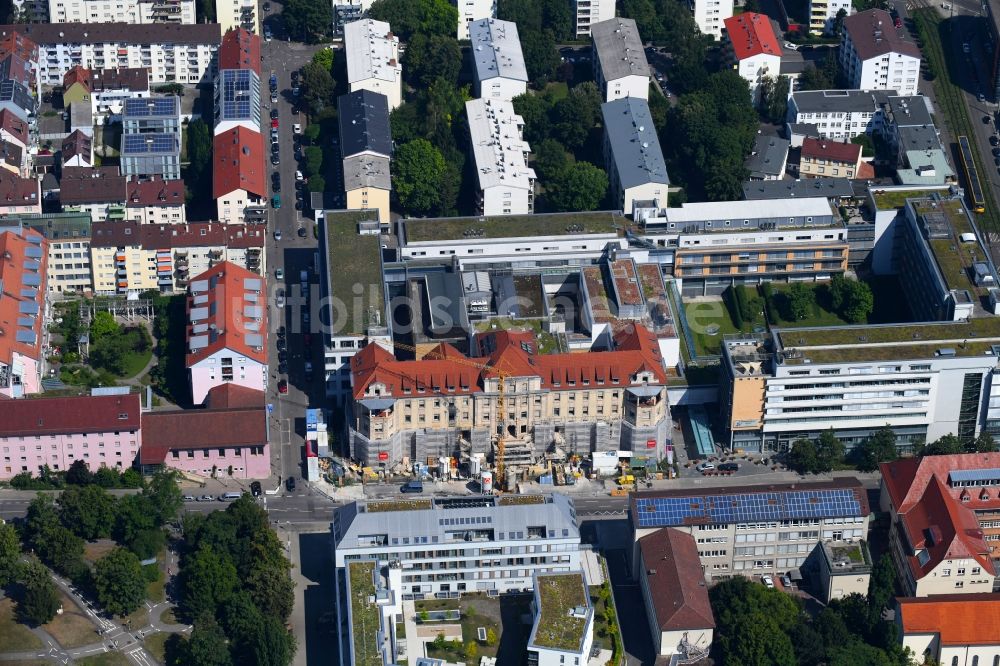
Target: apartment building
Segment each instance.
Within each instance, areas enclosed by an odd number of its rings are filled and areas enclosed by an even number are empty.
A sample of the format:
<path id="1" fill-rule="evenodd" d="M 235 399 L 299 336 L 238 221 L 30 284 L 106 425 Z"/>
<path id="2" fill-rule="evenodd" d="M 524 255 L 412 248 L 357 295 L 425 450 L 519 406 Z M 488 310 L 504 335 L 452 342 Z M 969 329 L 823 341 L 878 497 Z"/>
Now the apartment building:
<path id="1" fill-rule="evenodd" d="M 157 95 L 152 97 L 137 99 L 129 99 L 124 104 L 122 116 L 122 128 L 124 134 L 180 134 L 181 124 L 180 98 L 172 95 Z"/>
<path id="2" fill-rule="evenodd" d="M 185 201 L 185 185 L 183 180 L 166 180 L 156 177 L 141 179 L 132 177 L 125 182 L 125 219 L 140 224 L 186 224 Z"/>
<path id="3" fill-rule="evenodd" d="M 64 166 L 60 183 L 59 199 L 65 212 L 81 212 L 89 214 L 95 222 L 100 222 L 113 218 L 119 219 L 120 211 L 126 201 L 126 177 L 120 175 L 117 167 L 84 167 Z"/>
<path id="4" fill-rule="evenodd" d="M 725 36 L 727 56 L 743 79 L 747 81 L 754 105 L 760 104 L 760 85 L 767 79 L 776 79 L 780 74 L 782 51 L 769 19 L 767 15 L 751 12 L 745 12 L 725 20 Z"/>
<path id="5" fill-rule="evenodd" d="M 0 321 L 4 324 L 5 334 L 0 337 L 0 395 L 9 398 L 20 398 L 41 392 L 41 383 L 45 368 L 44 351 L 46 346 L 48 317 L 47 284 L 47 243 L 41 234 L 19 225 L 0 226 Z"/>
<path id="6" fill-rule="evenodd" d="M 218 220 L 225 224 L 241 224 L 247 219 L 248 209 L 259 209 L 264 206 L 267 196 L 265 171 L 266 167 L 263 137 L 260 133 L 240 125 L 215 136 L 213 142 L 213 196 L 216 200 Z"/>
<path id="7" fill-rule="evenodd" d="M 890 514 L 889 549 L 905 596 L 916 597 L 957 594 L 970 595 L 995 591 L 1000 561 L 1000 496 L 995 492 L 1000 484 L 1000 453 L 979 453 L 907 458 L 879 465 L 882 474 L 880 508 Z"/>
<path id="8" fill-rule="evenodd" d="M 241 28 L 236 28 L 225 33 L 218 53 L 218 65 L 219 73 L 216 79 L 214 91 L 215 111 L 214 134 L 218 135 L 240 126 L 254 132 L 261 133 L 260 37 Z"/>
<path id="9" fill-rule="evenodd" d="M 642 40 L 634 20 L 627 18 L 614 18 L 594 24 L 591 28 L 591 35 L 593 42 L 593 59 L 595 79 L 604 97 L 605 102 L 628 97 L 647 99 L 650 81 L 650 70 L 646 57 Z"/>
<path id="10" fill-rule="evenodd" d="M 733 284 L 756 285 L 766 281 L 779 282 L 826 280 L 846 270 L 849 250 L 846 225 L 825 196 L 754 201 L 705 202 L 688 203 L 672 208 L 637 208 L 634 219 L 642 225 L 643 236 L 661 247 L 674 249 L 673 276 L 681 282 L 682 293 L 688 296 L 717 295 Z"/>
<path id="11" fill-rule="evenodd" d="M 210 82 L 214 76 L 214 61 L 221 37 L 219 24 L 132 24 L 118 23 L 60 23 L 0 26 L 0 41 L 16 32 L 38 43 L 40 84 L 58 86 L 66 72 L 77 64 L 89 69 L 148 68 L 150 84 L 172 83 L 201 84 Z"/>
<path id="12" fill-rule="evenodd" d="M 122 134 L 120 158 L 120 167 L 123 175 L 130 177 L 159 177 L 169 180 L 175 180 L 181 178 L 180 159 L 181 149 L 179 135 L 171 133 L 157 133 L 129 134 Z"/>
<path id="13" fill-rule="evenodd" d="M 806 138 L 803 142 L 800 152 L 799 173 L 801 178 L 834 177 L 853 179 L 862 177 L 862 166 L 866 164 L 862 160 L 862 146 L 858 144 L 810 138 Z"/>
<path id="14" fill-rule="evenodd" d="M 0 110 L 7 110 L 14 113 L 26 121 L 35 114 L 37 107 L 37 100 L 32 90 L 20 82 L 3 78 L 0 82 Z"/>
<path id="15" fill-rule="evenodd" d="M 670 184 L 661 148 L 646 99 L 637 97 L 624 97 L 602 104 L 602 111 L 605 132 L 603 149 L 610 188 L 615 206 L 627 214 L 632 214 L 637 202 L 666 201 Z"/>
<path id="16" fill-rule="evenodd" d="M 254 0 L 215 0 L 216 20 L 220 25 L 223 35 L 232 30 L 241 29 L 256 35 L 261 35 L 261 20 L 258 5 Z"/>
<path id="17" fill-rule="evenodd" d="M 734 0 L 693 0 L 689 5 L 693 11 L 695 22 L 702 34 L 710 35 L 718 41 L 722 35 L 726 20 L 733 16 L 734 8 Z"/>
<path id="18" fill-rule="evenodd" d="M 581 571 L 561 573 L 540 573 L 536 571 L 534 575 L 532 609 L 533 621 L 527 644 L 527 662 L 539 666 L 560 666 L 572 658 L 574 665 L 589 661 L 593 645 L 594 623 L 594 609 L 591 603 L 585 574 Z M 565 621 L 567 617 L 573 619 L 569 622 Z"/>
<path id="19" fill-rule="evenodd" d="M 46 239 L 48 247 L 48 262 L 46 274 L 47 291 L 51 294 L 67 293 L 72 294 L 81 294 L 92 290 L 92 279 L 90 259 L 90 246 L 91 220 L 89 214 L 81 213 L 52 213 L 15 217 L 9 216 L 3 220 L 5 224 L 20 224 L 37 232 Z"/>
<path id="20" fill-rule="evenodd" d="M 38 474 L 45 466 L 54 471 L 65 471 L 81 459 L 90 471 L 95 472 L 102 467 L 109 467 L 120 472 L 132 467 L 142 444 L 140 424 L 140 395 L 133 393 L 124 395 L 42 398 L 20 401 L 0 400 L 0 451 L 4 459 L 0 467 L 0 479 L 8 480 L 20 473 Z"/>
<path id="21" fill-rule="evenodd" d="M 856 478 L 841 477 L 828 481 L 638 492 L 630 495 L 628 516 L 633 535 L 632 567 L 634 576 L 638 578 L 642 538 L 664 528 L 673 528 L 694 536 L 704 576 L 711 581 L 735 576 L 783 573 L 799 567 L 821 541 L 856 542 L 867 537 L 870 512 L 866 490 Z"/>
<path id="22" fill-rule="evenodd" d="M 235 27 L 224 31 L 218 53 L 218 70 L 225 70 L 248 69 L 260 74 L 261 54 L 261 37 L 243 28 Z"/>
<path id="23" fill-rule="evenodd" d="M 892 90 L 903 96 L 918 94 L 921 54 L 918 46 L 907 38 L 905 30 L 897 30 L 889 13 L 881 9 L 872 9 L 852 15 L 844 20 L 840 51 L 840 64 L 846 78 L 854 88 L 868 90 Z"/>
<path id="24" fill-rule="evenodd" d="M 225 261 L 258 275 L 266 273 L 263 254 L 267 231 L 260 225 L 228 225 L 217 223 L 168 224 L 142 224 L 133 221 L 93 222 L 91 242 L 91 263 L 93 274 L 93 290 L 99 294 L 122 294 L 135 291 L 156 290 L 166 293 L 183 292 L 191 282 L 191 278 Z"/>
<path id="25" fill-rule="evenodd" d="M 740 337 L 724 341 L 722 352 L 723 379 L 720 383 L 720 405 L 727 432 L 727 447 L 747 450 L 782 451 L 801 438 L 814 439 L 829 429 L 850 450 L 884 427 L 894 430 L 900 450 L 910 450 L 915 443 L 933 441 L 947 434 L 972 439 L 980 432 L 980 410 L 990 419 L 1000 387 L 994 388 L 991 381 L 998 364 L 991 345 L 1000 344 L 1000 318 L 991 316 L 962 322 L 936 322 L 919 324 L 786 329 L 774 329 L 769 339 Z"/>
<path id="26" fill-rule="evenodd" d="M 0 68 L 4 73 L 4 78 L 12 78 L 20 82 L 32 91 L 38 92 L 38 71 L 39 50 L 37 44 L 20 32 L 15 30 L 0 36 Z"/>
<path id="27" fill-rule="evenodd" d="M 344 39 L 349 92 L 365 90 L 384 95 L 387 99 L 390 109 L 394 109 L 402 103 L 402 69 L 399 53 L 399 37 L 393 34 L 388 23 L 367 19 L 362 19 L 344 25 Z"/>
<path id="28" fill-rule="evenodd" d="M 470 135 L 471 152 L 478 180 L 477 206 L 480 213 L 487 216 L 531 214 L 534 210 L 535 171 L 527 165 L 530 147 L 522 135 L 524 123 L 523 118 L 515 113 L 512 102 L 480 98 L 465 102 Z"/>
<path id="29" fill-rule="evenodd" d="M 230 383 L 212 387 L 207 393 L 204 408 L 148 412 L 142 416 L 143 441 L 139 454 L 139 466 L 146 472 L 163 467 L 206 478 L 264 479 L 270 476 L 270 452 L 264 392 Z"/>
<path id="30" fill-rule="evenodd" d="M 616 0 L 570 0 L 574 4 L 576 37 L 585 37 L 591 35 L 592 25 L 615 18 Z"/>
<path id="31" fill-rule="evenodd" d="M 388 102 L 384 95 L 364 90 L 340 96 L 338 103 L 341 154 L 343 158 L 343 173 L 346 205 L 349 210 L 378 210 L 378 219 L 385 224 L 389 223 L 391 183 L 390 170 L 392 147 Z"/>
<path id="32" fill-rule="evenodd" d="M 93 139 L 89 136 L 80 131 L 74 131 L 63 140 L 60 151 L 61 160 L 64 167 L 80 167 L 89 168 L 94 166 Z"/>
<path id="33" fill-rule="evenodd" d="M 263 392 L 267 389 L 268 379 L 266 293 L 263 277 L 227 260 L 192 278 L 190 283 L 187 302 L 188 324 L 186 336 L 188 350 L 186 365 L 190 379 L 193 404 L 201 404 L 212 388 L 229 383 Z"/>
<path id="34" fill-rule="evenodd" d="M 789 140 L 774 136 L 758 134 L 754 142 L 754 146 L 745 164 L 750 173 L 749 181 L 782 181 L 785 174 L 790 144 Z"/>
<path id="35" fill-rule="evenodd" d="M 509 101 L 526 92 L 528 77 L 517 29 L 516 23 L 492 18 L 474 21 L 467 25 L 471 44 L 474 68 L 473 91 L 475 96 L 496 101 Z"/>
<path id="36" fill-rule="evenodd" d="M 444 342 L 417 361 L 399 361 L 381 345 L 369 344 L 351 359 L 353 398 L 349 431 L 352 457 L 369 465 L 391 467 L 407 459 L 422 460 L 431 455 L 457 455 L 461 458 L 490 453 L 499 425 L 496 413 L 499 377 L 494 370 L 481 370 L 478 364 L 506 368 L 507 448 L 524 447 L 527 461 L 541 457 L 552 444 L 582 442 L 582 455 L 594 450 L 617 449 L 635 451 L 659 460 L 664 455 L 670 420 L 666 407 L 665 372 L 656 336 L 637 323 L 615 333 L 612 351 L 583 354 L 538 354 L 532 334 L 502 330 L 479 335 L 474 342 L 483 356 L 470 358 Z"/>
<path id="37" fill-rule="evenodd" d="M 945 594 L 922 598 L 910 597 L 897 598 L 895 618 L 900 641 L 904 649 L 909 649 L 912 654 L 945 666 L 991 666 L 1000 660 L 1000 594 L 989 593 L 985 594 Z"/>
<path id="38" fill-rule="evenodd" d="M 840 141 L 848 141 L 858 136 L 882 131 L 884 119 L 880 109 L 887 99 L 896 95 L 895 91 L 843 90 L 825 90 L 821 91 L 803 91 L 793 92 L 788 100 L 787 123 L 791 125 L 809 125 L 820 138 Z"/>
<path id="39" fill-rule="evenodd" d="M 106 23 L 151 24 L 163 23 L 192 25 L 196 23 L 196 0 L 108 0 L 48 0 L 48 23 L 54 24 L 67 23 L 93 24 Z"/>
<path id="40" fill-rule="evenodd" d="M 30 133 L 28 123 L 17 114 L 5 109 L 0 110 L 0 140 L 14 144 L 21 148 L 22 151 L 26 151 L 33 146 L 33 139 Z"/>
<path id="41" fill-rule="evenodd" d="M 471 40 L 471 24 L 487 19 L 492 19 L 496 17 L 497 5 L 496 0 L 452 0 L 458 11 L 457 40 Z"/>
<path id="42" fill-rule="evenodd" d="M 639 583 L 656 654 L 686 661 L 693 661 L 709 652 L 713 639 L 715 624 L 696 541 L 690 533 L 671 527 L 654 531 L 637 540 L 637 563 L 636 570 L 640 572 Z"/>
<path id="43" fill-rule="evenodd" d="M 392 188 L 390 172 L 391 159 L 378 155 L 361 154 L 350 157 L 343 161 L 343 174 L 345 194 L 345 202 L 347 210 L 370 210 L 377 211 L 379 220 L 390 220 L 390 197 Z"/>
<path id="44" fill-rule="evenodd" d="M 854 13 L 854 8 L 850 0 L 809 0 L 809 34 L 816 35 L 832 34 L 836 18 L 841 10 L 845 10 L 847 17 Z"/>
<path id="45" fill-rule="evenodd" d="M 0 140 L 0 168 L 1 168 L 15 175 L 24 176 L 28 175 L 29 171 L 28 157 L 18 144 Z"/>
<path id="46" fill-rule="evenodd" d="M 333 9 L 333 22 L 334 34 L 339 35 L 343 35 L 344 26 L 349 23 L 363 18 L 371 7 L 373 0 L 334 0 Z"/>
<path id="47" fill-rule="evenodd" d="M 0 170 L 0 214 L 18 214 L 41 213 L 40 179 L 34 177 L 26 178 L 7 170 Z"/>
<path id="48" fill-rule="evenodd" d="M 67 108 L 72 104 L 90 105 L 92 115 L 99 119 L 109 115 L 119 116 L 123 113 L 126 99 L 138 99 L 150 97 L 149 80 L 149 71 L 145 68 L 127 68 L 105 69 L 91 71 L 77 64 L 63 76 L 63 103 Z"/>

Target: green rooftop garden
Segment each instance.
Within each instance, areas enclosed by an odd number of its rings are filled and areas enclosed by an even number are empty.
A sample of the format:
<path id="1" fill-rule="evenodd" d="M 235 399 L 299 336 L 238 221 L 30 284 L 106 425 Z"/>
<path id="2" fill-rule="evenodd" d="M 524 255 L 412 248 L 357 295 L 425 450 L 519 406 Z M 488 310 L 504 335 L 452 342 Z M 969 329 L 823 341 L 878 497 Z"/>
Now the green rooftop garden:
<path id="1" fill-rule="evenodd" d="M 964 357 L 985 355 L 996 344 L 1000 344 L 1000 338 L 996 338 L 992 341 L 972 341 L 966 344 L 939 343 L 935 344 L 892 345 L 876 346 L 868 345 L 848 346 L 831 349 L 806 349 L 802 357 L 814 363 L 873 362 L 882 361 L 932 359 L 943 346 L 954 350 L 956 356 Z M 792 365 L 801 363 L 803 359 L 786 359 L 785 364 Z"/>
<path id="2" fill-rule="evenodd" d="M 897 209 L 903 207 L 907 199 L 914 198 L 924 198 L 929 196 L 933 190 L 916 190 L 908 189 L 906 190 L 890 190 L 873 193 L 873 199 L 878 210 L 886 210 Z"/>
<path id="3" fill-rule="evenodd" d="M 432 508 L 432 503 L 430 499 L 415 499 L 413 500 L 396 500 L 370 501 L 365 504 L 366 511 L 371 513 L 378 512 L 389 512 L 419 510 L 426 510 Z"/>
<path id="4" fill-rule="evenodd" d="M 493 330 L 532 331 L 537 346 L 536 350 L 539 355 L 558 353 L 562 351 L 556 338 L 545 329 L 543 319 L 513 319 L 505 317 L 497 317 L 479 321 L 475 323 L 476 332 L 483 333 Z"/>
<path id="5" fill-rule="evenodd" d="M 376 220 L 377 213 L 372 211 L 326 212 L 324 225 L 327 238 L 328 255 L 328 267 L 333 300 L 332 307 L 332 329 L 335 334 L 348 335 L 364 335 L 367 328 L 375 323 L 372 319 L 376 311 L 381 325 L 386 325 L 379 239 L 378 235 L 359 235 L 356 228 L 359 222 Z"/>
<path id="6" fill-rule="evenodd" d="M 917 215 L 938 214 L 942 215 L 951 229 L 951 237 L 927 240 L 948 289 L 966 289 L 981 295 L 984 290 L 976 286 L 971 277 L 971 267 L 974 262 L 983 260 L 978 242 L 961 242 L 960 235 L 975 232 L 961 201 L 936 202 L 922 202 L 913 206 Z"/>
<path id="7" fill-rule="evenodd" d="M 856 346 L 860 344 L 898 343 L 909 342 L 917 345 L 931 342 L 988 339 L 995 342 L 1000 340 L 1000 317 L 987 316 L 964 322 L 932 322 L 877 326 L 849 326 L 807 329 L 780 329 L 779 333 L 783 348 L 799 348 L 823 346 Z"/>
<path id="8" fill-rule="evenodd" d="M 427 242 L 453 240 L 469 238 L 501 238 L 576 235 L 613 233 L 628 222 L 618 213 L 606 211 L 484 217 L 466 217 L 403 220 L 406 242 Z"/>
<path id="9" fill-rule="evenodd" d="M 349 577 L 352 630 L 354 653 L 354 664 L 358 666 L 382 666 L 382 660 L 375 638 L 379 628 L 379 615 L 377 605 L 370 599 L 375 595 L 374 574 L 376 565 L 374 561 L 361 561 L 347 563 Z"/>
<path id="10" fill-rule="evenodd" d="M 498 506 L 523 505 L 529 505 L 544 504 L 545 500 L 545 497 L 541 495 L 505 495 L 498 498 Z"/>
<path id="11" fill-rule="evenodd" d="M 586 617 L 575 616 L 572 612 L 574 608 L 589 607 L 588 595 L 581 574 L 541 575 L 537 577 L 537 595 L 540 605 L 536 622 L 533 645 L 539 647 L 566 650 L 576 650 L 580 648 L 587 622 Z"/>

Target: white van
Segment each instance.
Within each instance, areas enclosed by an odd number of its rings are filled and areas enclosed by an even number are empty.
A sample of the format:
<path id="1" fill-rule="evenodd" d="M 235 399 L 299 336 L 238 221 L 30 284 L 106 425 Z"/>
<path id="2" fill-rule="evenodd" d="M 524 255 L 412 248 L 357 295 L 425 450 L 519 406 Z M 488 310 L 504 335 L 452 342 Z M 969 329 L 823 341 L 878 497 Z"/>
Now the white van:
<path id="1" fill-rule="evenodd" d="M 230 502 L 238 500 L 242 495 L 242 493 L 234 492 L 229 492 L 224 494 L 219 497 L 219 501 Z"/>

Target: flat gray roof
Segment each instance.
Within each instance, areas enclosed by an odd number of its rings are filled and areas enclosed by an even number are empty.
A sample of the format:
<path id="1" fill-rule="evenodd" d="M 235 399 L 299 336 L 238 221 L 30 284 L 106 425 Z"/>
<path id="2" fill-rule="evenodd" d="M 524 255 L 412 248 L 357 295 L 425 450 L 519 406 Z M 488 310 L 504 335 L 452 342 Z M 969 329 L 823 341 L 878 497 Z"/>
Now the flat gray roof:
<path id="1" fill-rule="evenodd" d="M 602 110 L 605 128 L 612 150 L 619 178 L 623 187 L 628 188 L 652 182 L 670 185 L 665 163 L 647 102 L 641 98 L 627 97 L 602 104 Z"/>
<path id="2" fill-rule="evenodd" d="M 605 80 L 615 80 L 632 75 L 650 77 L 650 72 L 641 37 L 633 19 L 617 17 L 591 25 L 591 35 L 598 60 Z"/>
<path id="3" fill-rule="evenodd" d="M 784 173 L 784 169 L 790 144 L 789 140 L 774 136 L 769 136 L 761 134 L 756 137 L 753 149 L 745 164 L 751 173 L 751 177 L 780 176 Z"/>
<path id="4" fill-rule="evenodd" d="M 477 80 L 482 81 L 498 77 L 527 82 L 528 78 L 516 24 L 512 22 L 490 18 L 470 22 L 469 27 L 470 38 Z"/>
<path id="5" fill-rule="evenodd" d="M 924 126 L 912 126 L 899 128 L 899 137 L 901 146 L 904 151 L 917 151 L 941 149 L 942 147 L 936 128 L 932 125 Z"/>
<path id="6" fill-rule="evenodd" d="M 896 125 L 902 127 L 920 125 L 933 125 L 933 119 L 929 107 L 930 101 L 927 97 L 920 95 L 914 96 L 892 96 L 888 98 L 887 103 Z"/>
<path id="7" fill-rule="evenodd" d="M 797 198 L 807 198 L 821 196 L 829 198 L 852 197 L 854 194 L 852 181 L 844 178 L 814 178 L 816 179 L 793 180 L 753 181 L 743 183 L 744 200 L 763 200 Z"/>
<path id="8" fill-rule="evenodd" d="M 349 191 L 364 187 L 373 187 L 386 190 L 391 190 L 390 167 L 390 159 L 384 156 L 363 154 L 350 157 L 343 161 L 343 174 L 345 190 Z"/>
<path id="9" fill-rule="evenodd" d="M 791 97 L 800 113 L 835 112 L 876 112 L 880 104 L 884 102 L 891 96 L 897 96 L 894 91 L 877 90 L 873 91 L 855 90 L 817 90 L 815 91 L 801 91 L 793 93 Z"/>

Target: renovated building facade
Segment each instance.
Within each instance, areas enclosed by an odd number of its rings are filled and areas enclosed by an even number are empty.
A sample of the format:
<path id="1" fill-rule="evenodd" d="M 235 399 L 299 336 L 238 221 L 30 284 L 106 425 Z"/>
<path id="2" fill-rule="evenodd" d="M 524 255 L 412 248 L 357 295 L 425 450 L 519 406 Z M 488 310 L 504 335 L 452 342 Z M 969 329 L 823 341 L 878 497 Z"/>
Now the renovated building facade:
<path id="1" fill-rule="evenodd" d="M 534 210 L 535 171 L 527 165 L 530 147 L 522 135 L 524 123 L 523 118 L 515 113 L 512 104 L 508 101 L 480 98 L 465 102 L 470 135 L 471 152 L 477 175 L 479 188 L 477 199 L 478 209 L 484 215 L 512 215 L 531 214 Z"/>
<path id="2" fill-rule="evenodd" d="M 592 25 L 614 18 L 616 10 L 616 0 L 571 0 L 575 13 L 575 26 L 577 38 L 591 35 Z"/>
<path id="3" fill-rule="evenodd" d="M 801 178 L 830 177 L 835 177 L 852 179 L 860 177 L 862 162 L 862 146 L 854 143 L 845 143 L 820 139 L 806 138 L 803 142 L 800 153 L 799 174 Z"/>
<path id="4" fill-rule="evenodd" d="M 627 214 L 632 214 L 637 202 L 666 202 L 670 184 L 663 155 L 647 102 L 644 98 L 630 96 L 617 99 L 602 105 L 605 135 L 603 148 L 610 189 L 615 207 Z"/>
<path id="5" fill-rule="evenodd" d="M 726 49 L 736 69 L 742 78 L 747 81 L 752 99 L 755 105 L 760 103 L 760 87 L 765 79 L 776 79 L 780 73 L 782 50 L 767 15 L 750 12 L 745 12 L 725 20 Z"/>
<path id="6" fill-rule="evenodd" d="M 497 0 L 452 0 L 458 11 L 457 40 L 471 40 L 471 25 L 482 20 L 496 18 Z"/>
<path id="7" fill-rule="evenodd" d="M 402 103 L 402 69 L 399 53 L 399 37 L 393 34 L 388 23 L 367 19 L 362 19 L 347 24 L 344 28 L 344 39 L 349 92 L 365 90 L 384 95 L 387 99 L 391 111 Z"/>
<path id="8" fill-rule="evenodd" d="M 473 92 L 476 97 L 497 101 L 511 101 L 514 97 L 526 93 L 528 77 L 517 29 L 517 23 L 490 18 L 471 22 L 468 27 L 474 66 Z"/>
<path id="9" fill-rule="evenodd" d="M 19 398 L 42 392 L 41 381 L 44 376 L 48 318 L 47 279 L 47 244 L 41 233 L 18 225 L 0 226 L 0 322 L 3 322 L 4 335 L 0 337 L 0 397 Z"/>
<path id="10" fill-rule="evenodd" d="M 252 0 L 216 0 L 215 4 L 216 12 L 216 20 L 220 25 L 223 35 L 232 30 L 241 29 L 256 35 L 261 35 L 261 20 L 258 4 Z"/>
<path id="11" fill-rule="evenodd" d="M 854 8 L 850 0 L 809 0 L 809 33 L 815 36 L 832 33 L 836 18 L 842 9 L 848 17 L 854 12 Z"/>
<path id="12" fill-rule="evenodd" d="M 839 141 L 849 141 L 855 137 L 881 131 L 883 124 L 882 104 L 890 97 L 896 96 L 894 91 L 886 92 L 878 90 L 823 90 L 793 92 L 788 100 L 787 123 L 791 125 L 808 125 L 821 138 Z"/>
<path id="13" fill-rule="evenodd" d="M 38 474 L 45 466 L 54 471 L 67 471 L 76 461 L 82 461 L 92 473 L 104 466 L 121 472 L 132 467 L 142 444 L 140 423 L 141 413 L 140 396 L 136 393 L 121 395 L 46 398 L 27 400 L 0 400 L 0 479 L 8 480 L 20 473 Z"/>
<path id="14" fill-rule="evenodd" d="M 54 24 L 67 23 L 93 24 L 104 23 L 117 23 L 144 24 L 159 23 L 192 25 L 196 23 L 195 0 L 127 0 L 120 2 L 109 0 L 47 0 L 48 10 L 48 23 Z"/>
<path id="15" fill-rule="evenodd" d="M 702 34 L 710 35 L 717 40 L 722 37 L 725 21 L 734 15 L 734 0 L 694 0 L 688 5 L 692 7 L 695 22 Z"/>
<path id="16" fill-rule="evenodd" d="M 604 97 L 605 102 L 628 97 L 647 99 L 650 82 L 650 70 L 646 57 L 642 40 L 634 20 L 627 18 L 613 18 L 593 25 L 591 29 L 591 35 L 593 42 L 593 63 L 595 70 L 595 79 Z"/>
<path id="17" fill-rule="evenodd" d="M 872 9 L 845 18 L 840 51 L 840 64 L 846 78 L 855 89 L 872 90 L 891 90 L 905 96 L 918 94 L 921 56 L 919 47 L 906 37 L 906 32 L 895 28 L 892 17 L 886 10 Z"/>

